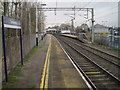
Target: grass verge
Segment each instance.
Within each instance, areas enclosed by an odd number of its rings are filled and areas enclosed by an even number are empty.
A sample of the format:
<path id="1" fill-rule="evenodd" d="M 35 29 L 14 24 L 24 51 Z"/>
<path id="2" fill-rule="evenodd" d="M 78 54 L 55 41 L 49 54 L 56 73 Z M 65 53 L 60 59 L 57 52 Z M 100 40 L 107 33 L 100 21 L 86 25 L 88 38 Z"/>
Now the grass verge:
<path id="1" fill-rule="evenodd" d="M 8 82 L 3 81 L 2 86 L 2 88 L 17 88 L 14 84 L 16 81 L 16 77 L 19 77 L 21 74 L 22 67 L 25 65 L 18 64 L 9 74 L 8 77 Z M 39 46 L 34 46 L 30 52 L 25 56 L 23 60 L 24 60 L 24 63 L 26 63 L 32 55 L 36 53 L 39 47 L 40 49 L 40 46 Z"/>

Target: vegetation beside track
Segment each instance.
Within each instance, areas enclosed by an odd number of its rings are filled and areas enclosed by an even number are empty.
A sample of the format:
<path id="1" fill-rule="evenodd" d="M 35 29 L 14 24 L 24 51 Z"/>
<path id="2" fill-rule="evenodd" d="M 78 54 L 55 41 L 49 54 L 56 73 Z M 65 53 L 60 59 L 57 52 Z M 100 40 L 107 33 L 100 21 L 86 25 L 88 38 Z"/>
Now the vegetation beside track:
<path id="1" fill-rule="evenodd" d="M 13 84 L 16 82 L 16 77 L 19 77 L 21 74 L 22 67 L 25 66 L 20 64 L 20 63 L 14 68 L 16 69 L 12 69 L 14 70 L 10 72 L 8 76 L 8 82 L 3 81 L 2 86 L 2 88 L 15 88 L 17 87 Z M 30 52 L 25 56 L 23 60 L 24 60 L 24 63 L 26 63 L 32 55 L 36 53 L 38 49 L 39 47 L 40 49 L 40 46 L 36 47 L 38 46 L 34 46 Z M 30 86 L 28 87 L 32 87 L 34 86 Z"/>

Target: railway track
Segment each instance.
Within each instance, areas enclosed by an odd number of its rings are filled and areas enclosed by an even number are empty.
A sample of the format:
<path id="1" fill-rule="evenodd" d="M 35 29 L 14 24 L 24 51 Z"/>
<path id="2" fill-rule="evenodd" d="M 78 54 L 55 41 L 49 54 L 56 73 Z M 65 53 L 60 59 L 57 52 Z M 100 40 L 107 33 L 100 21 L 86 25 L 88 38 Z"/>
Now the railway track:
<path id="1" fill-rule="evenodd" d="M 73 45 L 67 41 L 64 40 L 59 37 L 57 37 L 57 38 L 61 44 L 62 44 L 64 48 L 72 59 L 79 69 L 83 74 L 88 81 L 91 85 L 93 88 L 94 89 L 111 89 L 115 90 L 116 89 L 120 89 L 120 80 L 108 71 L 95 62 L 91 59 L 85 54 L 83 53 L 78 49 L 73 46 L 75 45 Z"/>
<path id="2" fill-rule="evenodd" d="M 98 49 L 97 51 L 89 49 L 88 46 L 86 49 L 86 45 L 85 45 L 81 43 L 79 43 L 79 44 L 74 41 L 64 37 L 59 37 L 61 38 L 67 42 L 71 44 L 77 49 L 79 50 L 90 58 L 94 61 L 101 66 L 114 75 L 118 78 L 120 79 L 119 74 L 120 67 L 119 62 L 119 61 L 118 57 L 116 61 L 116 58 L 115 60 L 113 56 L 113 59 L 109 60 L 108 58 L 104 57 L 102 56 L 104 55 L 96 54 L 100 52 L 99 51 Z M 107 54 L 107 57 L 111 56 L 112 57 L 111 55 L 108 56 Z M 116 62 L 117 60 L 118 62 Z"/>
<path id="3" fill-rule="evenodd" d="M 118 64 L 120 62 L 120 58 L 114 55 L 103 51 L 97 48 L 93 48 L 93 47 L 80 42 L 79 40 L 74 39 L 70 37 L 65 37 L 71 39 L 73 43 L 74 42 L 76 45 L 80 46 L 84 46 L 84 48 L 88 50 L 93 52 L 98 55 L 104 58 L 106 58 L 106 60 L 110 60 L 108 61 Z M 64 36 L 63 35 L 63 37 L 64 37 Z M 96 53 L 96 52 L 97 52 L 98 53 Z M 119 66 L 120 66 L 120 65 L 119 64 Z"/>

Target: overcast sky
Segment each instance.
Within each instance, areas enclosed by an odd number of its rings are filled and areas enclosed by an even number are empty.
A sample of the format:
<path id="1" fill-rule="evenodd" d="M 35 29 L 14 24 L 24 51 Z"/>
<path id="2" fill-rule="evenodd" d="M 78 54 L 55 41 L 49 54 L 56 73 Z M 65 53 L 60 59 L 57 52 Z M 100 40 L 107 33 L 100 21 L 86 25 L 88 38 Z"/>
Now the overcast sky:
<path id="1" fill-rule="evenodd" d="M 109 26 L 117 26 L 118 24 L 118 2 L 92 2 L 88 1 L 90 2 L 57 2 L 57 7 L 75 7 L 73 6 L 83 8 L 83 7 L 86 8 L 94 8 L 95 22 L 96 25 L 97 23 Z M 74 14 L 74 12 L 72 11 L 56 11 L 56 12 L 56 16 L 54 11 L 53 11 L 49 12 L 45 12 L 46 17 L 47 15 L 46 20 L 46 24 L 47 26 L 56 25 L 60 25 L 62 23 L 71 23 L 71 19 L 70 14 Z M 76 11 L 75 25 L 75 26 L 79 26 L 83 23 L 87 23 L 88 25 L 92 25 L 91 24 L 90 20 L 89 22 L 86 22 L 86 20 L 84 17 L 83 19 L 85 12 L 80 11 Z M 47 2 L 46 4 L 48 5 L 44 7 L 56 7 L 56 2 Z M 89 14 L 89 18 L 91 18 L 90 16 Z M 69 15 L 64 15 L 67 14 Z M 90 0 L 92 1 L 94 0 Z"/>
<path id="2" fill-rule="evenodd" d="M 56 1 L 57 3 L 57 7 L 74 7 L 74 6 L 78 8 L 94 8 L 94 12 L 95 24 L 100 24 L 108 26 L 118 26 L 118 3 L 120 0 L 106 0 L 108 1 L 104 0 L 29 0 L 29 3 L 30 2 L 34 2 L 38 1 L 36 2 L 46 3 L 46 6 L 43 7 L 56 7 Z M 73 19 L 69 16 L 72 14 L 73 14 L 75 13 L 72 11 L 56 11 L 56 16 L 54 11 L 47 11 L 45 12 L 46 18 L 46 22 L 45 22 L 47 27 L 49 26 L 60 25 L 62 23 L 67 23 L 71 24 L 71 19 Z M 86 21 L 86 19 L 84 17 L 85 12 L 79 11 L 74 12 L 77 13 L 75 15 L 75 20 L 74 24 L 75 26 L 79 26 L 84 23 L 87 23 L 90 27 L 91 23 L 90 21 Z M 89 14 L 89 20 L 91 17 L 90 12 Z M 24 1 L 28 1 L 28 0 L 22 0 Z M 65 15 L 66 14 L 68 15 Z"/>

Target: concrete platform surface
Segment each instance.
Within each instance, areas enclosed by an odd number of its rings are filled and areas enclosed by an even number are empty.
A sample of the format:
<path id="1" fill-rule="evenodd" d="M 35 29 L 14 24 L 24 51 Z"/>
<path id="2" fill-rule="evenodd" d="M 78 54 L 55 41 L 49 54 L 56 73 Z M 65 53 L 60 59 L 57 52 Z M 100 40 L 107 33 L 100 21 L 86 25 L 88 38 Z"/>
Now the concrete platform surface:
<path id="1" fill-rule="evenodd" d="M 48 88 L 83 88 L 88 89 L 88 87 L 80 75 L 71 62 L 68 58 L 67 56 L 62 49 L 59 44 L 55 37 L 51 35 L 51 46 L 50 55 L 49 68 L 48 83 Z"/>
<path id="2" fill-rule="evenodd" d="M 63 34 L 61 35 L 66 36 L 74 38 L 78 38 L 78 36 L 69 34 Z"/>

